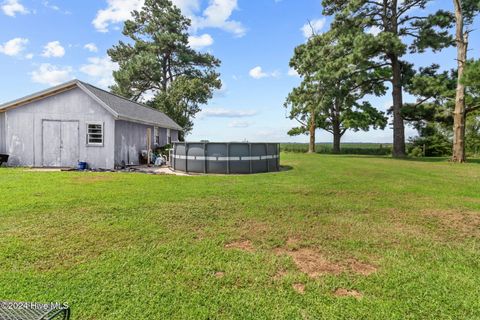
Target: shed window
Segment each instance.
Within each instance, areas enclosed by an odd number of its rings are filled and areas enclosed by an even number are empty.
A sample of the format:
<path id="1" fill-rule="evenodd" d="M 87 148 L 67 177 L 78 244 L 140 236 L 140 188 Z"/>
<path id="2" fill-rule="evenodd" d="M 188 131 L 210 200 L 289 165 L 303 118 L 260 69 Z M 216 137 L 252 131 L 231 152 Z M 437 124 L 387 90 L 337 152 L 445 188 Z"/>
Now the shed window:
<path id="1" fill-rule="evenodd" d="M 155 145 L 160 145 L 160 134 L 159 129 L 158 127 L 154 127 L 154 141 Z"/>
<path id="2" fill-rule="evenodd" d="M 103 123 L 99 123 L 97 122 L 95 123 L 87 123 L 87 145 L 100 146 L 104 145 L 103 144 L 104 138 L 104 128 Z"/>

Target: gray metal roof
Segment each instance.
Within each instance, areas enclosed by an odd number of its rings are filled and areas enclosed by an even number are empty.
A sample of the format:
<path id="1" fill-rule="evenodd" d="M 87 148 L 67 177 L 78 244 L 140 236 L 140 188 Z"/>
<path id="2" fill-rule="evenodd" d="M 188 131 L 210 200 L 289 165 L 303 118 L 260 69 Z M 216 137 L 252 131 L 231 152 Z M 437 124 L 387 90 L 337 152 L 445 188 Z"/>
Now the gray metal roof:
<path id="1" fill-rule="evenodd" d="M 0 111 L 26 104 L 44 97 L 68 90 L 76 86 L 83 90 L 94 98 L 104 107 L 114 115 L 118 119 L 129 121 L 138 122 L 171 129 L 183 130 L 178 124 L 165 114 L 157 110 L 106 91 L 84 82 L 78 80 L 74 80 L 46 90 L 0 105 Z"/>
<path id="2" fill-rule="evenodd" d="M 111 93 L 84 82 L 78 81 L 88 90 L 118 114 L 119 118 L 125 118 L 125 120 L 131 120 L 155 124 L 156 126 L 178 130 L 182 130 L 182 128 L 169 117 L 160 111 Z"/>

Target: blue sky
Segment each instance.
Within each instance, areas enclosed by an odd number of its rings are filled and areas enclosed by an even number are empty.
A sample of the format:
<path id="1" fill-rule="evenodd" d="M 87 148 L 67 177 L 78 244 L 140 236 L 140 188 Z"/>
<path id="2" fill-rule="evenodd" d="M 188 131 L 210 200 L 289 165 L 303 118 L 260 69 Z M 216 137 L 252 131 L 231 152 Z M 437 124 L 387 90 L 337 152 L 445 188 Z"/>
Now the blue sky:
<path id="1" fill-rule="evenodd" d="M 286 141 L 307 142 L 307 136 L 289 137 L 286 133 L 295 123 L 287 118 L 283 103 L 289 91 L 301 81 L 289 71 L 288 63 L 294 48 L 306 40 L 302 27 L 310 20 L 321 32 L 328 29 L 329 18 L 322 17 L 321 0 L 173 0 L 192 21 L 191 43 L 199 49 L 210 52 L 223 61 L 220 71 L 224 86 L 197 117 L 193 131 L 188 140 L 208 139 L 214 141 L 244 140 L 255 141 Z M 74 78 L 80 79 L 105 88 L 112 82 L 111 71 L 117 67 L 107 57 L 106 50 L 123 38 L 121 34 L 122 21 L 128 18 L 130 11 L 141 6 L 141 0 L 85 0 L 79 1 L 41 0 L 0 0 L 0 64 L 2 72 L 0 79 L 0 102 L 5 102 Z M 407 60 L 423 67 L 435 61 L 445 69 L 455 67 L 455 50 L 451 48 L 435 54 L 430 52 L 423 55 L 408 56 Z M 391 142 L 392 131 L 388 128 L 383 131 L 349 132 L 342 139 L 346 142 Z M 480 31 L 471 34 L 470 57 L 479 57 Z M 370 102 L 383 111 L 390 105 L 391 97 L 389 92 L 385 97 L 372 98 Z M 428 10 L 441 8 L 451 10 L 451 0 L 436 0 Z M 319 129 L 317 136 L 318 141 L 331 141 L 331 135 Z M 407 136 L 415 135 L 415 131 L 408 129 Z M 478 30 L 480 26 L 477 20 L 474 27 Z"/>

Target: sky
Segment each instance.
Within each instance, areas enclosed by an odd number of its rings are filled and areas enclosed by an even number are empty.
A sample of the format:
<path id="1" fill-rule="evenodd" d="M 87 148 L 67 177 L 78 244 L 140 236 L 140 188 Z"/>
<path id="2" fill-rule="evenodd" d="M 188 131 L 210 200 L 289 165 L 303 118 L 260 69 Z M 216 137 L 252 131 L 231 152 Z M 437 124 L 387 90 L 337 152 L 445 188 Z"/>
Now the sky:
<path id="1" fill-rule="evenodd" d="M 297 123 L 287 118 L 287 111 L 283 106 L 286 96 L 301 80 L 288 66 L 295 47 L 305 42 L 311 29 L 308 23 L 319 33 L 327 31 L 332 18 L 322 16 L 321 0 L 172 0 L 191 20 L 190 43 L 193 48 L 211 53 L 222 61 L 220 71 L 223 88 L 215 93 L 213 98 L 196 117 L 193 131 L 186 140 L 293 142 L 308 142 L 308 137 L 304 135 L 291 137 L 286 132 Z M 76 78 L 106 89 L 114 82 L 111 74 L 117 67 L 107 56 L 106 51 L 124 37 L 121 33 L 123 22 L 130 17 L 130 12 L 141 7 L 143 0 L 89 0 L 75 1 L 45 0 L 0 0 L 0 104 Z M 421 55 L 409 55 L 404 58 L 414 63 L 416 67 L 426 66 L 434 62 L 440 64 L 443 70 L 455 67 L 455 48 L 450 48 L 438 53 L 427 52 Z M 372 130 L 368 132 L 346 132 L 342 142 L 370 142 L 391 143 L 393 131 L 388 127 L 384 130 Z M 377 108 L 384 111 L 391 105 L 391 93 L 382 97 L 369 97 L 369 101 Z M 480 31 L 473 31 L 471 38 L 469 57 L 479 57 Z M 452 10 L 452 0 L 435 0 L 427 10 L 433 11 L 439 9 Z M 333 139 L 330 134 L 322 130 L 317 131 L 317 141 L 329 142 Z M 406 131 L 407 138 L 415 135 L 415 131 L 408 127 Z M 414 97 L 406 95 L 405 101 L 414 101 Z M 480 24 L 476 21 L 473 29 L 480 30 Z"/>

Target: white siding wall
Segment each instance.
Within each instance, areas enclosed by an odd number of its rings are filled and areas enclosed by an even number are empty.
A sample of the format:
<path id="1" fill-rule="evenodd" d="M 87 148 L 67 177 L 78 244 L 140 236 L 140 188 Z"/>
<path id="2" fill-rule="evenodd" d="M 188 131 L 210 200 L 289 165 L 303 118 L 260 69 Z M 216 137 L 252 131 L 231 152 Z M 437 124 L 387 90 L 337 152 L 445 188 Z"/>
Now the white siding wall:
<path id="1" fill-rule="evenodd" d="M 122 120 L 117 120 L 115 126 L 115 165 L 121 165 L 122 161 L 128 165 L 139 165 L 139 155 L 141 151 L 147 149 L 146 138 L 147 128 L 151 128 L 152 138 L 152 148 L 155 148 L 154 144 L 155 140 L 153 135 L 155 130 L 153 126 L 130 122 Z M 160 137 L 160 142 L 159 147 L 165 146 L 167 143 L 167 129 L 159 127 L 158 129 Z M 171 130 L 172 143 L 178 140 L 178 131 L 174 130 Z"/>
<path id="2" fill-rule="evenodd" d="M 42 139 L 42 120 L 62 120 L 79 121 L 79 161 L 87 161 L 90 167 L 112 169 L 114 164 L 115 121 L 112 115 L 108 112 L 93 99 L 80 89 L 77 88 L 7 111 L 5 119 L 6 125 L 6 151 L 10 156 L 9 165 L 18 166 L 43 166 Z M 104 146 L 86 146 L 86 124 L 90 121 L 100 121 L 104 123 Z"/>
<path id="3" fill-rule="evenodd" d="M 6 149 L 5 144 L 6 140 L 5 131 L 5 113 L 0 113 L 0 153 L 6 153 Z"/>
<path id="4" fill-rule="evenodd" d="M 151 140 L 153 146 L 154 140 L 154 130 L 153 126 L 150 126 L 121 120 L 117 120 L 115 126 L 115 164 L 120 166 L 123 160 L 126 165 L 139 165 L 139 156 L 142 150 L 147 150 L 147 143 L 146 139 L 147 128 L 150 128 L 152 136 Z"/>

